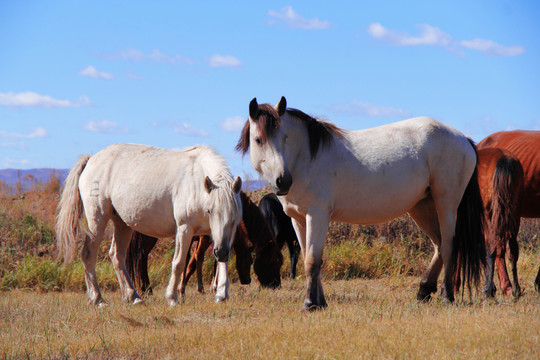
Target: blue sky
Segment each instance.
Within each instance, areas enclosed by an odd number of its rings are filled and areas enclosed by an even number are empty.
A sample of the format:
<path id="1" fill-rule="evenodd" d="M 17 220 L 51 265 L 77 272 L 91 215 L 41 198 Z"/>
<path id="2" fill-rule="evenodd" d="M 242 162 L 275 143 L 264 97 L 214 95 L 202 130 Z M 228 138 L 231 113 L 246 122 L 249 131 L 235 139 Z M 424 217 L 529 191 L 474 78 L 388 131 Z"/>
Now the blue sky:
<path id="1" fill-rule="evenodd" d="M 0 1 L 0 168 L 70 168 L 81 154 L 92 154 L 115 142 L 143 143 L 166 148 L 180 148 L 197 144 L 210 144 L 227 158 L 234 175 L 257 177 L 249 162 L 234 150 L 242 124 L 247 119 L 249 102 L 254 96 L 261 102 L 276 103 L 282 95 L 287 97 L 288 105 L 333 122 L 348 130 L 367 128 L 415 116 L 430 116 L 455 127 L 477 141 L 495 131 L 511 129 L 540 129 L 540 4 L 536 1 L 338 1 L 331 2 L 295 1 L 278 2 L 250 1 L 5 1 Z"/>

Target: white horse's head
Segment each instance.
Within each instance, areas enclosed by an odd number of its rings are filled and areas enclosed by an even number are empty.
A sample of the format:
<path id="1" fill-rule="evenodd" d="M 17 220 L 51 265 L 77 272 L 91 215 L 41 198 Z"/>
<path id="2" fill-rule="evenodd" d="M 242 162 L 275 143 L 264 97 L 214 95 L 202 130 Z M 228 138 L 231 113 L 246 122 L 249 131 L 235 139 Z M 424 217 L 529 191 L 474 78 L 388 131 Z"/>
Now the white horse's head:
<path id="1" fill-rule="evenodd" d="M 232 242 L 237 228 L 242 218 L 242 206 L 239 194 L 241 189 L 242 182 L 239 176 L 234 182 L 224 180 L 213 182 L 207 175 L 203 184 L 208 195 L 205 204 L 205 210 L 207 211 L 211 233 L 214 243 L 214 255 L 219 262 L 228 261 Z"/>
<path id="2" fill-rule="evenodd" d="M 250 162 L 255 170 L 264 177 L 267 182 L 273 187 L 278 195 L 284 195 L 288 193 L 293 183 L 293 179 L 288 166 L 287 160 L 284 156 L 289 139 L 281 124 L 280 117 L 285 114 L 286 108 L 286 100 L 283 96 L 276 106 L 265 104 L 259 106 L 255 97 L 250 103 L 249 108 L 249 119 L 242 134 L 244 145 L 238 145 L 237 148 L 245 152 L 249 149 Z"/>

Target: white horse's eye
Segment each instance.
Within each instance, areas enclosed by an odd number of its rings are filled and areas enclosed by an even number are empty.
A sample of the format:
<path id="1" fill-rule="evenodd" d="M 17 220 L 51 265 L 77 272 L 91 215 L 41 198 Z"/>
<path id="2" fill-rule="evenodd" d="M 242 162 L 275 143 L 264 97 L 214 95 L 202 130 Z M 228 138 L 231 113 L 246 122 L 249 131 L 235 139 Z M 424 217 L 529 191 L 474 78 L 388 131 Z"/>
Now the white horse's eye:
<path id="1" fill-rule="evenodd" d="M 255 139 L 255 142 L 259 145 L 263 144 L 262 143 L 261 139 L 258 137 Z"/>

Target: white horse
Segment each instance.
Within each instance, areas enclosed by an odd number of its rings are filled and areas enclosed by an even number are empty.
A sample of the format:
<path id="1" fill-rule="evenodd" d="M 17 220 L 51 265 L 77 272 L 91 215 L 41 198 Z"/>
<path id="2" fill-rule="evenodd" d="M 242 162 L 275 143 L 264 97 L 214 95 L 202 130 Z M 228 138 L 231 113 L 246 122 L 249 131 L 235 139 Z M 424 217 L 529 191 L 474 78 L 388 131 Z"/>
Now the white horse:
<path id="1" fill-rule="evenodd" d="M 104 302 L 99 290 L 95 269 L 98 249 L 109 219 L 114 223 L 114 234 L 109 253 L 118 278 L 123 300 L 135 304 L 142 301 L 134 288 L 126 268 L 125 259 L 132 232 L 136 231 L 156 237 L 166 237 L 175 236 L 175 250 L 172 263 L 172 274 L 164 296 L 171 306 L 178 302 L 178 288 L 181 274 L 184 269 L 189 245 L 193 235 L 211 235 L 214 241 L 214 253 L 220 264 L 220 273 L 216 302 L 228 299 L 227 265 L 231 242 L 242 215 L 240 195 L 241 181 L 239 177 L 233 180 L 224 158 L 208 147 L 198 146 L 176 151 L 135 144 L 115 144 L 104 149 L 93 156 L 83 155 L 68 175 L 59 205 L 59 212 L 56 229 L 59 249 L 68 261 L 75 257 L 79 224 L 84 211 L 88 228 L 82 251 L 82 257 L 88 296 L 91 303 L 101 306 Z"/>
<path id="2" fill-rule="evenodd" d="M 365 224 L 385 222 L 407 212 L 430 238 L 436 251 L 420 283 L 418 300 L 429 300 L 431 293 L 436 291 L 438 277 L 444 263 L 445 271 L 444 283 L 446 301 L 453 302 L 454 285 L 459 288 L 460 271 L 467 283 L 478 282 L 485 259 L 481 221 L 481 203 L 476 175 L 476 155 L 474 145 L 458 131 L 430 118 L 416 118 L 366 130 L 345 131 L 330 123 L 317 120 L 298 110 L 286 108 L 284 96 L 275 107 L 267 104 L 259 106 L 254 98 L 249 105 L 249 116 L 236 148 L 245 154 L 249 150 L 250 163 L 274 188 L 286 212 L 292 219 L 304 255 L 307 290 L 303 310 L 317 309 L 326 306 L 320 278 L 323 250 L 329 221 Z"/>

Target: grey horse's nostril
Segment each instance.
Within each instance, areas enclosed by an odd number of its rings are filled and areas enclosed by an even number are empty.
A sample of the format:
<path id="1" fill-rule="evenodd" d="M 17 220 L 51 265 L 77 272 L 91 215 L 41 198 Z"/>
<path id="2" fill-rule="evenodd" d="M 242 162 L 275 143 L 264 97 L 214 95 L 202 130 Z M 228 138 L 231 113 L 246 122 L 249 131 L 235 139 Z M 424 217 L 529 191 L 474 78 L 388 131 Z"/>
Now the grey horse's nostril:
<path id="1" fill-rule="evenodd" d="M 288 192 L 292 184 L 292 176 L 289 175 L 291 174 L 286 173 L 286 174 L 279 176 L 276 180 L 276 185 L 280 192 L 284 193 Z"/>

